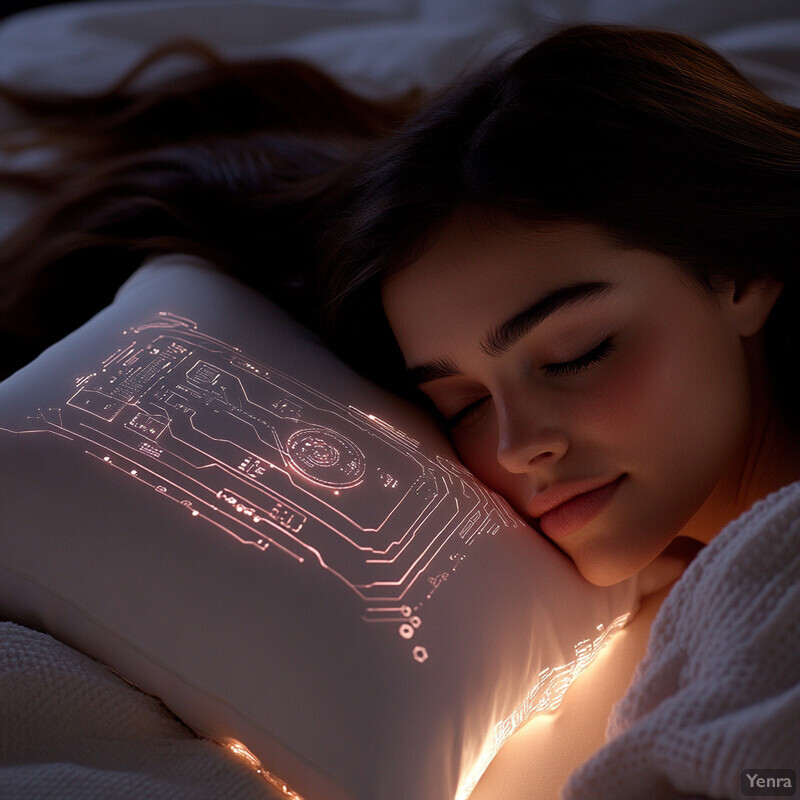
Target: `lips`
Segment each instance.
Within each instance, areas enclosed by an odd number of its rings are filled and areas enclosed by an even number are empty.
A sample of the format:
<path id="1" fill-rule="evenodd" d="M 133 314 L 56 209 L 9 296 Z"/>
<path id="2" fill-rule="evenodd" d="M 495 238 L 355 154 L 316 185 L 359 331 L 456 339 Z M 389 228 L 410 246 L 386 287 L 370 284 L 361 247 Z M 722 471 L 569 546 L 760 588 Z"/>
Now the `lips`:
<path id="1" fill-rule="evenodd" d="M 538 520 L 543 533 L 553 539 L 560 538 L 580 528 L 602 512 L 610 503 L 627 475 L 623 474 L 615 479 L 597 479 L 556 485 L 533 498 L 527 508 L 529 514 Z"/>

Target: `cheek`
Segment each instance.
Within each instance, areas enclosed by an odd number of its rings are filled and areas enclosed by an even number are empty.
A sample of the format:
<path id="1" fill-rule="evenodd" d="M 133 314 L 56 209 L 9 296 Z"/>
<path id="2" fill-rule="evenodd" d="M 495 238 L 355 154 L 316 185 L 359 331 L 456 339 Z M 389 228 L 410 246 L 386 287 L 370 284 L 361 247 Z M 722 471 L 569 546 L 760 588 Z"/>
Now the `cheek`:
<path id="1" fill-rule="evenodd" d="M 521 513 L 524 513 L 523 501 L 524 476 L 510 473 L 501 467 L 497 458 L 498 433 L 494 415 L 490 413 L 487 418 L 459 433 L 453 435 L 452 441 L 462 463 L 484 484 L 502 496 Z"/>
<path id="2" fill-rule="evenodd" d="M 497 435 L 496 426 L 493 421 L 482 421 L 476 425 L 470 426 L 463 430 L 455 431 L 451 437 L 453 445 L 465 466 L 484 483 L 492 488 L 497 489 L 496 484 L 501 472 L 497 459 Z"/>
<path id="3" fill-rule="evenodd" d="M 746 427 L 747 391 L 746 370 L 742 356 L 735 344 L 710 331 L 706 340 L 671 331 L 660 331 L 639 343 L 593 393 L 587 394 L 582 412 L 598 428 L 591 434 L 601 436 L 626 456 L 637 460 L 639 467 L 662 479 L 666 478 L 678 484 L 690 480 L 704 486 L 732 455 Z"/>
<path id="4" fill-rule="evenodd" d="M 614 359 L 592 382 L 565 392 L 557 399 L 564 428 L 570 435 L 573 447 L 584 444 L 593 449 L 599 446 L 617 452 L 634 442 L 645 442 L 663 427 L 662 422 L 664 408 L 670 401 L 667 390 L 670 383 L 661 373 L 660 366 L 650 353 L 641 347 L 635 352 L 627 351 L 624 358 Z"/>

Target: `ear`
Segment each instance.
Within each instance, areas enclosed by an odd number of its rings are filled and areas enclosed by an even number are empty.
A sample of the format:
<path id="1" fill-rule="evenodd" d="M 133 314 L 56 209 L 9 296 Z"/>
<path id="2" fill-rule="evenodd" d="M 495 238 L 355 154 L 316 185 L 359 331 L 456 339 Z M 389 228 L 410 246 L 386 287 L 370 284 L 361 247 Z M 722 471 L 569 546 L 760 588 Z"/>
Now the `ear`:
<path id="1" fill-rule="evenodd" d="M 783 288 L 783 282 L 771 277 L 766 277 L 753 280 L 745 284 L 735 284 L 729 291 L 723 292 L 723 300 L 735 328 L 741 337 L 748 337 L 757 333 L 766 322 Z"/>

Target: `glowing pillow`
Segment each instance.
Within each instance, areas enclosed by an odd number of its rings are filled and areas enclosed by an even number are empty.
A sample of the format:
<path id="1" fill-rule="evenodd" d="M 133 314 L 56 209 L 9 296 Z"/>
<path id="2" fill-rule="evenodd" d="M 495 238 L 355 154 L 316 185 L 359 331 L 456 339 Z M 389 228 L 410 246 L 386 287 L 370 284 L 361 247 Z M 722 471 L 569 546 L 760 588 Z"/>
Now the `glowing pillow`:
<path id="1" fill-rule="evenodd" d="M 193 259 L 173 256 L 141 269 L 103 312 L 0 385 L 0 614 L 48 632 L 107 664 L 146 692 L 156 695 L 195 730 L 249 754 L 277 781 L 308 800 L 451 800 L 466 797 L 498 747 L 531 714 L 555 707 L 569 682 L 627 617 L 635 603 L 632 583 L 602 589 L 586 583 L 561 553 L 535 533 L 459 466 L 436 426 L 417 411 L 373 386 L 338 362 L 317 340 L 266 299 Z"/>

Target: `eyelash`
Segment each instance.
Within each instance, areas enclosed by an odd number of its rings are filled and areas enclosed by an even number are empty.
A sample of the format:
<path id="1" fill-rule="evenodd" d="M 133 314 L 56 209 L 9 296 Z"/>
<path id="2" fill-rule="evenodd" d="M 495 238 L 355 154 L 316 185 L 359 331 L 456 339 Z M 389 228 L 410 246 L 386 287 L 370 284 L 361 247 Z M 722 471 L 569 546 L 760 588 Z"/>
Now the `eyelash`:
<path id="1" fill-rule="evenodd" d="M 580 357 L 566 362 L 548 364 L 543 367 L 545 374 L 552 377 L 571 376 L 578 374 L 603 360 L 615 350 L 616 346 L 613 337 L 609 337 Z M 445 427 L 451 429 L 477 415 L 481 408 L 490 398 L 486 396 L 475 401 L 445 420 Z"/>
<path id="2" fill-rule="evenodd" d="M 461 423 L 470 419 L 476 416 L 481 407 L 488 401 L 489 397 L 487 396 L 475 401 L 453 415 L 444 420 L 445 428 L 452 429 Z"/>
<path id="3" fill-rule="evenodd" d="M 543 367 L 545 373 L 549 376 L 567 376 L 577 374 L 603 360 L 615 350 L 616 346 L 613 337 L 608 337 L 590 351 L 575 359 L 566 362 L 558 363 L 548 364 Z"/>

